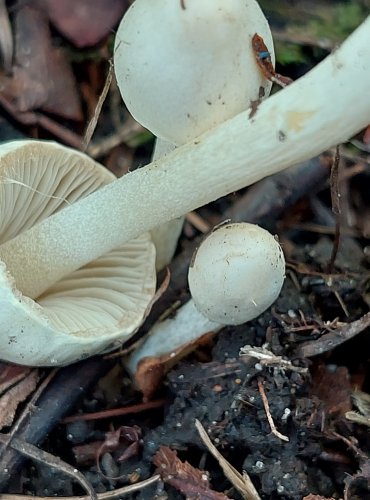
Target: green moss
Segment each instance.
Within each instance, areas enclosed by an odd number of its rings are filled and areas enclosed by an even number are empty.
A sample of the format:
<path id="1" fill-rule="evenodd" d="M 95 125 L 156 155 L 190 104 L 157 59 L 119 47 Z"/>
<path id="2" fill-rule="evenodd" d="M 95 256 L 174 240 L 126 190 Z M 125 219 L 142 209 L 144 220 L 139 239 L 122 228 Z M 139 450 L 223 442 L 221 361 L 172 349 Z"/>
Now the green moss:
<path id="1" fill-rule="evenodd" d="M 366 17 L 366 12 L 364 7 L 357 3 L 349 3 L 347 4 L 339 4 L 325 13 L 327 15 L 320 16 L 320 18 L 312 20 L 308 23 L 307 28 L 310 34 L 315 37 L 328 39 L 334 42 L 339 42 L 345 39 Z"/>

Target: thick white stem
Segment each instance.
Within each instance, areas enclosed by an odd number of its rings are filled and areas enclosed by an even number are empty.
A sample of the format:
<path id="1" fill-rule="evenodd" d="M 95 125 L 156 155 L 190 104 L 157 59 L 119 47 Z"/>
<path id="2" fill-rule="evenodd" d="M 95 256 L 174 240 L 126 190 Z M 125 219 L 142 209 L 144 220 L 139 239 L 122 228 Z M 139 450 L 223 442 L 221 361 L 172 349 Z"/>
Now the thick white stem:
<path id="1" fill-rule="evenodd" d="M 144 343 L 135 350 L 126 361 L 125 365 L 130 372 L 134 375 L 139 362 L 146 357 L 156 357 L 173 352 L 181 347 L 194 341 L 206 333 L 211 332 L 217 332 L 225 326 L 209 320 L 196 309 L 193 300 L 190 300 L 177 311 L 174 319 L 170 318 L 160 322 L 156 323 L 150 331 Z"/>
<path id="2" fill-rule="evenodd" d="M 182 230 L 184 219 L 184 217 L 181 217 L 171 220 L 151 230 L 151 237 L 156 249 L 156 266 L 157 272 L 169 264 L 175 252 L 178 240 Z M 152 161 L 159 160 L 175 149 L 176 145 L 162 139 L 157 138 L 152 158 Z"/>
<path id="3" fill-rule="evenodd" d="M 248 110 L 220 125 L 192 142 L 178 148 L 163 159 L 127 175 L 56 214 L 0 247 L 0 257 L 7 265 L 21 291 L 32 298 L 36 297 L 63 276 L 138 235 L 229 193 L 251 184 L 258 180 L 316 155 L 333 145 L 346 141 L 370 122 L 370 100 L 368 96 L 370 85 L 370 16 L 348 39 L 342 46 L 301 79 L 260 104 L 253 118 Z M 24 265 L 34 272 L 23 272 Z"/>

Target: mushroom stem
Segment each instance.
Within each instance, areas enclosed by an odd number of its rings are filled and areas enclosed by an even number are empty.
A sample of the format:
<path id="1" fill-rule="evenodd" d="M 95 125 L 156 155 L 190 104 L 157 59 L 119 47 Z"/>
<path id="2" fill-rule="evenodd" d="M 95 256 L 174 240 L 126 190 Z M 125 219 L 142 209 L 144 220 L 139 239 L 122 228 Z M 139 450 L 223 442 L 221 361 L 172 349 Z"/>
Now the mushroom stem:
<path id="1" fill-rule="evenodd" d="M 334 52 L 302 78 L 260 104 L 254 115 L 248 110 L 223 123 L 191 142 L 180 147 L 162 159 L 127 175 L 52 216 L 0 247 L 0 256 L 15 279 L 17 286 L 26 295 L 35 298 L 62 277 L 116 247 L 142 233 L 216 199 L 318 154 L 336 144 L 346 141 L 369 123 L 370 100 L 365 98 L 370 86 L 370 17 Z M 25 265 L 34 272 L 23 273 Z"/>
<path id="2" fill-rule="evenodd" d="M 198 311 L 192 298 L 177 310 L 175 319 L 169 318 L 160 322 L 156 323 L 150 331 L 144 343 L 134 350 L 130 356 L 125 360 L 125 365 L 132 375 L 135 373 L 137 367 L 141 360 L 147 357 L 156 357 L 173 352 L 185 345 L 189 344 L 201 337 L 205 333 L 212 332 L 216 333 L 226 326 L 219 323 L 211 321 Z"/>
<path id="3" fill-rule="evenodd" d="M 183 216 L 164 223 L 157 227 L 151 230 L 151 237 L 156 249 L 156 269 L 159 271 L 169 264 L 175 252 L 177 244 L 184 222 L 184 218 Z M 176 146 L 174 144 L 157 137 L 152 158 L 152 162 L 158 160 L 174 150 Z"/>

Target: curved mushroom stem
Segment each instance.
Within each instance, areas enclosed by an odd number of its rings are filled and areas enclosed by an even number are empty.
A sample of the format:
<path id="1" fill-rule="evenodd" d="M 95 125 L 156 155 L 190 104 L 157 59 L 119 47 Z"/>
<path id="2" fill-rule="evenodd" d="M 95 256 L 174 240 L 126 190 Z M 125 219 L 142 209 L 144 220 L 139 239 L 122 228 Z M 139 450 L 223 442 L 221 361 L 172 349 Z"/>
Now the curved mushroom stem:
<path id="1" fill-rule="evenodd" d="M 248 110 L 216 127 L 192 142 L 180 147 L 162 159 L 127 175 L 47 219 L 0 247 L 0 258 L 6 263 L 20 290 L 34 299 L 59 279 L 103 254 L 142 233 L 216 199 L 318 154 L 329 147 L 347 140 L 368 124 L 370 115 L 370 100 L 366 98 L 370 84 L 370 17 L 334 52 L 305 76 L 260 104 L 254 115 Z M 24 272 L 25 265 L 30 272 Z"/>
<path id="2" fill-rule="evenodd" d="M 176 311 L 176 315 L 174 319 L 170 318 L 160 322 L 156 323 L 150 331 L 146 339 L 127 359 L 125 364 L 130 373 L 134 374 L 139 363 L 143 359 L 147 357 L 158 357 L 162 355 L 171 353 L 201 337 L 204 333 L 211 332 L 216 333 L 226 326 L 211 321 L 198 311 L 192 298 Z"/>

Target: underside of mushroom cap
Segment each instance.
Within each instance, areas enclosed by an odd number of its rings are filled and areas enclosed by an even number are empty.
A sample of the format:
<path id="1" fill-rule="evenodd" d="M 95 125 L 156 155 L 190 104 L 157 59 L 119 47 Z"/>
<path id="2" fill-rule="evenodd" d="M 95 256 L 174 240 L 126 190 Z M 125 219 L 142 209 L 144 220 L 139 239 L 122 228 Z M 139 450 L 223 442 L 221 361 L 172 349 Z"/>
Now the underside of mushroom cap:
<path id="1" fill-rule="evenodd" d="M 11 362 L 36 366 L 63 365 L 97 353 L 123 341 L 133 334 L 142 323 L 155 291 L 155 249 L 147 233 L 138 238 L 106 254 L 62 279 L 35 300 L 22 294 L 6 268 L 6 263 L 0 262 L 0 357 Z M 14 237 L 46 217 L 114 180 L 113 174 L 83 154 L 57 144 L 38 141 L 16 141 L 0 146 L 0 244 Z M 33 268 L 28 262 L 27 268 Z"/>

